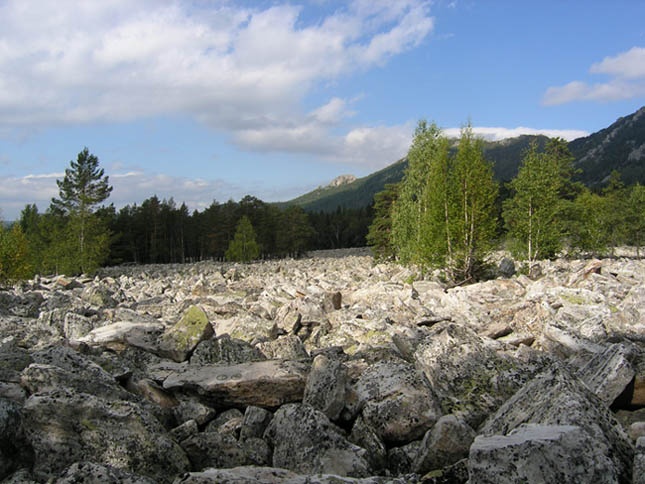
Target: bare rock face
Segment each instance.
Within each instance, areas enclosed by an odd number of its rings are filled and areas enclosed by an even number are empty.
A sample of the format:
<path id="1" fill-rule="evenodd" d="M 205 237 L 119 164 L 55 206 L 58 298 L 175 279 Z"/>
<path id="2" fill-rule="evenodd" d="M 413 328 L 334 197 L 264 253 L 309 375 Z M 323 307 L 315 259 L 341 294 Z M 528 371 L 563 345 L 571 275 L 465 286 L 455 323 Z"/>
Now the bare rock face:
<path id="1" fill-rule="evenodd" d="M 630 361 L 628 348 L 620 344 L 613 344 L 604 351 L 596 354 L 590 362 L 581 369 L 578 375 L 591 391 L 602 400 L 606 406 L 610 406 L 625 390 L 635 377 L 635 371 Z"/>
<path id="2" fill-rule="evenodd" d="M 273 449 L 273 465 L 306 474 L 335 474 L 340 476 L 365 477 L 371 474 L 366 458 L 366 451 L 348 441 L 343 435 L 342 431 L 331 423 L 325 414 L 306 404 L 288 404 L 281 407 L 275 414 L 265 433 L 265 437 Z"/>
<path id="3" fill-rule="evenodd" d="M 414 465 L 415 472 L 422 474 L 449 466 L 468 456 L 470 447 L 476 436 L 475 432 L 464 420 L 452 415 L 444 415 L 437 422 L 432 429 L 427 432 L 422 441 Z"/>
<path id="4" fill-rule="evenodd" d="M 157 481 L 151 478 L 138 475 L 110 466 L 89 462 L 82 462 L 80 463 L 75 463 L 68 468 L 56 482 L 60 484 L 73 484 L 81 482 L 91 482 L 111 484 L 153 484 Z"/>
<path id="5" fill-rule="evenodd" d="M 170 390 L 178 390 L 183 388 L 196 391 L 200 396 L 218 406 L 240 406 L 253 405 L 267 407 L 276 407 L 285 403 L 300 401 L 303 395 L 309 368 L 307 363 L 295 361 L 268 360 L 234 365 L 216 365 L 188 366 L 176 369 L 163 381 L 163 388 Z"/>
<path id="6" fill-rule="evenodd" d="M 0 440 L 0 479 L 3 479 L 19 468 L 25 466 L 31 466 L 33 459 L 33 453 L 25 438 L 20 406 L 13 402 L 0 398 L 0 434 L 2 437 Z"/>

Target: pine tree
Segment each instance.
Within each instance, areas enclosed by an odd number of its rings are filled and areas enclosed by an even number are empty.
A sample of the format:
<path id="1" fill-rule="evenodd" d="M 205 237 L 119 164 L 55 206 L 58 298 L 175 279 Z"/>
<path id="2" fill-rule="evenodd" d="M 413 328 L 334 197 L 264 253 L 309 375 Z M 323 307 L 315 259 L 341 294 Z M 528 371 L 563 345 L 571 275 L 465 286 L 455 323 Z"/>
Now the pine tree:
<path id="1" fill-rule="evenodd" d="M 104 176 L 104 170 L 99 167 L 99 159 L 85 147 L 78 155 L 76 161 L 70 161 L 70 168 L 66 168 L 63 180 L 57 180 L 60 199 L 53 198 L 51 204 L 51 211 L 63 215 L 66 226 L 66 230 L 60 232 L 68 237 L 65 241 L 59 240 L 55 241 L 65 252 L 65 246 L 70 254 L 66 259 L 77 262 L 69 264 L 68 271 L 75 272 L 89 272 L 96 269 L 109 256 L 109 234 L 103 234 L 109 230 L 94 213 L 95 209 L 108 198 L 112 190 L 108 176 Z"/>
<path id="2" fill-rule="evenodd" d="M 250 220 L 247 216 L 242 216 L 238 223 L 235 235 L 233 239 L 230 243 L 225 255 L 226 260 L 238 262 L 249 262 L 255 259 L 259 256 L 260 250 L 259 246 L 256 240 L 256 235 Z"/>
<path id="3" fill-rule="evenodd" d="M 371 248 L 376 260 L 386 260 L 394 257 L 395 255 L 391 240 L 392 234 L 392 206 L 398 197 L 398 184 L 386 184 L 383 190 L 375 194 L 373 209 L 374 215 L 366 237 L 366 241 Z"/>
<path id="4" fill-rule="evenodd" d="M 21 228 L 20 224 L 13 224 L 10 229 L 6 229 L 3 222 L 0 221 L 0 283 L 12 282 L 29 277 L 32 273 L 32 268 L 30 264 L 29 247 L 28 242 Z"/>

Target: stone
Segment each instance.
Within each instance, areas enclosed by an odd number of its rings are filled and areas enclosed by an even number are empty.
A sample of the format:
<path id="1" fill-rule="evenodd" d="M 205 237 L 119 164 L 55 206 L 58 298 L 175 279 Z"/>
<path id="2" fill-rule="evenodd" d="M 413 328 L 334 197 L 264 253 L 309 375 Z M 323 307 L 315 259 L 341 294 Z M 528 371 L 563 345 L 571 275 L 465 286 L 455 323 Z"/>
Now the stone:
<path id="1" fill-rule="evenodd" d="M 242 466 L 248 464 L 248 457 L 241 444 L 232 435 L 218 432 L 202 432 L 192 435 L 180 443 L 190 461 L 192 469 L 199 471 L 212 467 L 223 468 Z"/>
<path id="2" fill-rule="evenodd" d="M 271 449 L 268 444 L 264 439 L 256 437 L 252 437 L 240 442 L 243 449 L 246 454 L 249 464 L 260 466 L 267 466 L 271 465 L 272 459 L 272 454 Z"/>
<path id="3" fill-rule="evenodd" d="M 261 361 L 266 359 L 261 351 L 246 341 L 232 338 L 227 333 L 216 338 L 202 341 L 195 348 L 190 358 L 190 363 L 194 365 L 201 365 L 222 363 L 231 364 L 245 363 L 253 361 Z"/>
<path id="4" fill-rule="evenodd" d="M 290 483 L 299 476 L 295 473 L 285 469 L 269 467 L 246 466 L 229 469 L 216 469 L 212 468 L 199 472 L 192 472 L 176 479 L 173 484 L 211 484 L 216 483 L 239 484 L 255 483 L 258 484 L 277 484 L 289 481 Z"/>
<path id="5" fill-rule="evenodd" d="M 96 323 L 91 318 L 72 312 L 68 312 L 65 316 L 64 320 L 63 333 L 68 340 L 76 340 L 88 334 L 94 327 Z"/>
<path id="6" fill-rule="evenodd" d="M 184 423 L 193 420 L 200 426 L 204 426 L 216 416 L 216 411 L 211 407 L 203 403 L 194 397 L 180 394 L 176 394 L 175 397 L 180 403 L 174 408 L 174 415 L 178 423 Z"/>
<path id="7" fill-rule="evenodd" d="M 406 443 L 422 437 L 428 429 L 433 426 L 441 414 L 437 399 L 430 387 L 426 385 L 422 377 L 411 364 L 401 360 L 397 362 L 381 362 L 373 364 L 363 372 L 354 387 L 357 397 L 356 406 L 360 411 L 365 423 L 370 426 L 385 443 Z"/>
<path id="8" fill-rule="evenodd" d="M 188 470 L 189 462 L 181 448 L 169 437 L 157 419 L 142 407 L 132 402 L 108 400 L 90 394 L 78 393 L 64 388 L 45 393 L 32 395 L 23 406 L 23 423 L 28 441 L 34 450 L 34 476 L 43 480 L 59 475 L 64 469 L 76 462 L 87 461 L 107 465 L 164 482 L 170 482 L 174 476 Z"/>
<path id="9" fill-rule="evenodd" d="M 188 366 L 171 372 L 162 384 L 165 389 L 173 391 L 185 388 L 197 392 L 204 401 L 209 402 L 216 408 L 252 405 L 267 407 L 276 407 L 289 402 L 301 401 L 303 395 L 309 368 L 307 363 L 290 361 L 269 360 L 235 365 L 205 365 L 197 367 Z"/>
<path id="10" fill-rule="evenodd" d="M 498 352 L 475 332 L 465 326 L 450 322 L 441 322 L 429 329 L 424 340 L 417 348 L 415 355 L 416 366 L 423 372 L 432 388 L 440 400 L 442 414 L 459 414 L 472 428 L 476 428 L 507 399 L 513 395 L 534 372 L 519 360 Z"/>
<path id="11" fill-rule="evenodd" d="M 504 257 L 500 262 L 498 268 L 499 275 L 503 277 L 508 278 L 512 277 L 516 273 L 515 264 L 512 258 Z"/>
<path id="12" fill-rule="evenodd" d="M 338 419 L 345 404 L 346 387 L 348 383 L 345 369 L 340 361 L 336 359 L 331 359 L 324 355 L 319 355 L 314 358 L 304 391 L 303 402 L 310 405 L 326 414 L 329 419 L 333 421 Z"/>
<path id="13" fill-rule="evenodd" d="M 645 484 L 645 437 L 639 437 L 636 446 L 634 462 L 633 467 L 633 477 L 632 484 Z"/>
<path id="14" fill-rule="evenodd" d="M 369 476 L 371 472 L 366 457 L 366 451 L 348 441 L 343 435 L 342 431 L 331 423 L 325 414 L 306 404 L 293 403 L 284 405 L 277 410 L 273 419 L 265 431 L 264 437 L 273 449 L 273 466 L 308 474 L 335 474 L 340 476 L 361 477 Z"/>
<path id="15" fill-rule="evenodd" d="M 632 381 L 635 375 L 635 371 L 629 359 L 629 351 L 627 347 L 619 343 L 615 343 L 610 346 L 604 351 L 598 354 L 585 366 L 578 372 L 578 376 L 597 397 L 608 407 L 618 398 Z"/>
<path id="16" fill-rule="evenodd" d="M 194 420 L 187 420 L 170 431 L 170 435 L 178 442 L 180 442 L 187 439 L 191 436 L 199 432 L 199 428 L 197 422 Z"/>
<path id="17" fill-rule="evenodd" d="M 295 335 L 291 334 L 289 335 L 281 336 L 274 340 L 260 343 L 255 346 L 267 359 L 278 359 L 291 360 L 308 359 L 309 355 L 303 344 L 301 339 Z"/>
<path id="18" fill-rule="evenodd" d="M 230 434 L 234 436 L 237 439 L 239 435 L 244 415 L 238 408 L 233 408 L 224 411 L 216 416 L 217 417 L 209 422 L 204 430 L 206 432 L 214 432 Z"/>
<path id="19" fill-rule="evenodd" d="M 468 456 L 470 447 L 476 436 L 475 431 L 462 419 L 454 415 L 444 415 L 437 422 L 425 435 L 420 445 L 419 452 L 415 460 L 413 468 L 416 473 L 424 474 L 432 470 L 444 468 L 449 466 Z"/>
<path id="20" fill-rule="evenodd" d="M 350 436 L 348 437 L 349 441 L 367 450 L 366 458 L 374 472 L 379 472 L 386 468 L 387 464 L 387 448 L 375 431 L 365 423 L 363 417 L 359 415 L 354 423 Z"/>
<path id="21" fill-rule="evenodd" d="M 269 411 L 260 407 L 248 405 L 245 410 L 241 426 L 239 439 L 242 441 L 253 438 L 261 438 L 263 435 L 268 425 L 273 417 L 273 414 Z"/>
<path id="22" fill-rule="evenodd" d="M 600 464 L 607 476 L 613 476 L 614 482 L 628 482 L 631 477 L 631 469 L 633 458 L 633 449 L 629 438 L 608 409 L 581 381 L 570 375 L 565 369 L 556 365 L 540 374 L 528 382 L 493 414 L 479 430 L 479 436 L 506 435 L 523 424 L 550 426 L 564 425 L 576 427 L 575 435 L 593 448 L 594 457 Z M 569 458 L 576 457 L 575 451 Z"/>
<path id="23" fill-rule="evenodd" d="M 470 482 L 508 484 L 520 482 L 560 482 L 613 483 L 620 482 L 620 477 L 610 458 L 595 446 L 596 442 L 578 426 L 568 425 L 552 425 L 522 424 L 507 435 L 477 436 L 470 449 L 468 467 Z"/>
<path id="24" fill-rule="evenodd" d="M 129 346 L 133 346 L 151 352 L 155 352 L 158 347 L 157 340 L 166 327 L 161 323 L 148 323 L 138 322 L 120 321 L 103 326 L 94 329 L 84 336 L 75 340 L 71 340 L 71 344 L 84 343 L 91 346 L 101 346 L 116 351 L 123 351 Z"/>
<path id="25" fill-rule="evenodd" d="M 92 462 L 79 462 L 71 465 L 56 481 L 57 484 L 76 484 L 81 482 L 86 483 L 125 484 L 155 484 L 155 480 L 150 478 L 130 473 L 108 465 L 103 465 Z"/>
<path id="26" fill-rule="evenodd" d="M 31 466 L 33 458 L 33 453 L 28 445 L 24 435 L 21 411 L 21 407 L 16 403 L 0 398 L 0 442 L 0 479 L 3 479 L 21 467 L 26 466 Z"/>
<path id="27" fill-rule="evenodd" d="M 177 323 L 172 327 L 161 335 L 159 342 L 158 352 L 161 356 L 170 358 L 178 362 L 186 361 L 197 345 L 202 341 L 207 340 L 214 335 L 214 331 L 204 311 L 197 306 L 191 306 L 185 312 Z"/>

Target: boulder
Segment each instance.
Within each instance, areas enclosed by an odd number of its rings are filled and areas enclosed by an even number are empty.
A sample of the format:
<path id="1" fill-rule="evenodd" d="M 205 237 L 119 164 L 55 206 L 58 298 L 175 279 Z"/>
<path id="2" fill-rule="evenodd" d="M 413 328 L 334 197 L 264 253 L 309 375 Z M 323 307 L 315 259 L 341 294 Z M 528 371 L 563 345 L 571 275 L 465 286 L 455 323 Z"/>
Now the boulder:
<path id="1" fill-rule="evenodd" d="M 180 444 L 190 461 L 192 469 L 198 471 L 212 467 L 223 468 L 227 468 L 241 466 L 248 464 L 248 457 L 243 447 L 232 435 L 218 432 L 200 432 L 190 436 Z"/>
<path id="2" fill-rule="evenodd" d="M 340 361 L 321 354 L 314 358 L 304 391 L 303 402 L 310 405 L 326 414 L 330 420 L 336 420 L 338 419 L 345 404 L 345 400 L 347 380 L 346 370 Z"/>
<path id="3" fill-rule="evenodd" d="M 378 362 L 365 370 L 353 388 L 358 397 L 354 408 L 360 411 L 364 420 L 385 443 L 406 443 L 421 437 L 435 424 L 441 414 L 437 399 L 428 385 L 424 382 L 423 377 L 411 364 L 401 360 L 397 362 Z"/>
<path id="4" fill-rule="evenodd" d="M 234 365 L 219 365 L 187 366 L 171 372 L 162 384 L 164 388 L 172 391 L 184 389 L 197 392 L 199 396 L 217 408 L 253 405 L 265 407 L 276 407 L 285 403 L 302 400 L 309 366 L 306 362 L 268 360 Z"/>
<path id="5" fill-rule="evenodd" d="M 470 447 L 476 436 L 475 431 L 462 419 L 454 415 L 444 415 L 437 422 L 434 427 L 427 432 L 422 441 L 414 465 L 415 473 L 424 474 L 432 470 L 444 468 L 449 466 L 468 456 Z"/>
<path id="6" fill-rule="evenodd" d="M 3 479 L 19 468 L 25 466 L 31 466 L 33 457 L 33 453 L 24 436 L 22 420 L 21 409 L 19 405 L 13 402 L 0 398 L 0 442 L 0 479 Z"/>
<path id="7" fill-rule="evenodd" d="M 472 428 L 476 428 L 507 399 L 512 396 L 531 375 L 534 371 L 512 356 L 496 351 L 500 347 L 498 343 L 483 339 L 470 329 L 462 325 L 450 322 L 441 322 L 430 328 L 424 340 L 417 348 L 415 355 L 416 365 L 426 376 L 430 385 L 439 397 L 443 413 L 460 415 Z"/>
<path id="8" fill-rule="evenodd" d="M 284 405 L 277 410 L 273 419 L 265 431 L 264 437 L 273 449 L 273 466 L 308 474 L 335 474 L 340 476 L 365 477 L 371 474 L 365 450 L 349 442 L 340 429 L 331 423 L 325 414 L 306 404 L 293 403 Z"/>
<path id="9" fill-rule="evenodd" d="M 239 440 L 242 441 L 253 438 L 261 438 L 263 435 L 268 425 L 273 417 L 273 414 L 267 410 L 257 406 L 249 405 L 245 410 L 240 430 Z"/>
<path id="10" fill-rule="evenodd" d="M 519 482 L 558 482 L 606 484 L 621 482 L 618 474 L 611 459 L 598 448 L 594 439 L 580 427 L 571 425 L 554 425 L 522 424 L 507 435 L 477 436 L 470 449 L 468 467 L 470 482 L 504 484 L 513 484 Z"/>
<path id="11" fill-rule="evenodd" d="M 258 343 L 255 347 L 268 359 L 275 359 L 296 360 L 309 358 L 309 355 L 303 344 L 301 339 L 295 335 L 291 334 L 289 335 L 281 336 L 274 340 Z"/>
<path id="12" fill-rule="evenodd" d="M 191 353 L 200 342 L 209 339 L 214 335 L 214 331 L 204 311 L 197 306 L 190 306 L 184 313 L 180 320 L 172 327 L 161 335 L 159 341 L 158 352 L 160 356 L 167 357 L 179 362 L 186 361 Z"/>
<path id="13" fill-rule="evenodd" d="M 635 371 L 629 359 L 629 350 L 625 345 L 616 343 L 611 345 L 604 351 L 599 353 L 586 365 L 579 371 L 578 376 L 597 397 L 608 407 L 619 397 L 635 377 Z"/>
<path id="14" fill-rule="evenodd" d="M 150 478 L 134 474 L 108 465 L 104 465 L 92 462 L 79 462 L 71 465 L 56 481 L 57 484 L 95 483 L 116 484 L 155 484 L 155 480 Z"/>
<path id="15" fill-rule="evenodd" d="M 158 346 L 157 342 L 158 338 L 166 327 L 161 323 L 119 321 L 103 326 L 94 329 L 84 336 L 75 340 L 71 340 L 69 344 L 76 345 L 83 343 L 92 346 L 101 346 L 116 351 L 123 351 L 129 346 L 140 348 L 146 351 L 153 352 L 157 351 Z"/>
<path id="16" fill-rule="evenodd" d="M 575 431 L 567 431 L 562 435 L 575 435 L 578 440 L 584 441 L 584 447 L 593 447 L 593 458 L 600 463 L 598 468 L 602 468 L 606 478 L 612 478 L 614 482 L 628 482 L 631 477 L 631 469 L 633 458 L 633 447 L 627 435 L 603 403 L 579 380 L 571 375 L 563 368 L 554 365 L 552 369 L 546 371 L 527 383 L 489 418 L 479 432 L 483 436 L 504 436 L 524 424 L 547 426 L 565 426 L 576 427 Z M 561 458 L 565 461 L 569 459 L 575 459 L 578 451 L 572 448 L 569 455 L 562 450 Z"/>
<path id="17" fill-rule="evenodd" d="M 32 395 L 27 401 L 23 409 L 24 426 L 27 438 L 34 450 L 34 476 L 43 480 L 59 475 L 64 469 L 76 462 L 88 461 L 107 465 L 130 472 L 153 478 L 160 482 L 170 482 L 174 476 L 188 470 L 189 462 L 181 448 L 169 437 L 157 419 L 142 407 L 132 402 L 106 399 L 84 393 L 79 393 L 66 389 L 58 389 L 50 392 Z"/>
<path id="18" fill-rule="evenodd" d="M 645 484 L 645 437 L 639 437 L 636 444 L 636 448 L 633 469 L 633 477 L 632 484 Z"/>
<path id="19" fill-rule="evenodd" d="M 202 341 L 195 348 L 190 358 L 190 363 L 194 365 L 201 365 L 222 363 L 229 364 L 234 364 L 265 360 L 266 358 L 261 351 L 247 342 L 242 340 L 232 338 L 227 333 L 216 338 Z"/>

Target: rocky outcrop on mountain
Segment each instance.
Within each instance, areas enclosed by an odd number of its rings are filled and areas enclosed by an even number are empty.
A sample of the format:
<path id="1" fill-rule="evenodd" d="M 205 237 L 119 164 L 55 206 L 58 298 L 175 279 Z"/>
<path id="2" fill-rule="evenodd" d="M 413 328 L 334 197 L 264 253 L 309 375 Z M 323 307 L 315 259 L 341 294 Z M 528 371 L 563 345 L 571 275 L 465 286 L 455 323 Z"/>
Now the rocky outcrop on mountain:
<path id="1" fill-rule="evenodd" d="M 643 482 L 645 417 L 645 261 L 630 258 L 544 261 L 528 275 L 515 272 L 515 262 L 505 258 L 497 278 L 463 287 L 449 287 L 432 273 L 422 277 L 414 269 L 376 262 L 365 254 L 323 254 L 316 257 L 238 265 L 209 262 L 181 265 L 111 268 L 94 277 L 40 277 L 0 292 L 0 482 L 65 482 L 198 483 L 233 482 L 301 483 L 582 482 Z"/>

